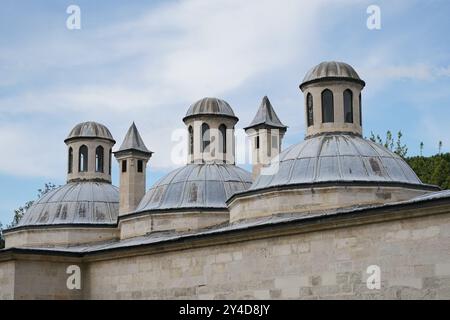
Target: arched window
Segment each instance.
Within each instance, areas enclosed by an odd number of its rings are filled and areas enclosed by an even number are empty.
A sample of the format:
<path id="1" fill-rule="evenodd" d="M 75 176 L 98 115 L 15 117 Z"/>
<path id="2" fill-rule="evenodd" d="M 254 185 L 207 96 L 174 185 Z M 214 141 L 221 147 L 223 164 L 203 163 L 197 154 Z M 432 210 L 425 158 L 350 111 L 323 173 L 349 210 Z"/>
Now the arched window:
<path id="1" fill-rule="evenodd" d="M 307 126 L 309 127 L 313 125 L 314 125 L 313 112 L 313 98 L 311 93 L 308 93 L 307 96 Z"/>
<path id="2" fill-rule="evenodd" d="M 321 96 L 322 104 L 322 122 L 325 123 L 330 122 L 334 122 L 334 109 L 333 94 L 331 90 L 327 89 L 326 89 L 322 92 Z"/>
<path id="3" fill-rule="evenodd" d="M 192 126 L 189 126 L 188 130 L 189 138 L 189 155 L 192 155 L 194 152 L 194 135 Z"/>
<path id="4" fill-rule="evenodd" d="M 362 126 L 362 109 L 361 96 L 361 92 L 359 95 L 359 118 L 360 126 Z"/>
<path id="5" fill-rule="evenodd" d="M 79 156 L 78 171 L 81 172 L 87 172 L 88 168 L 88 149 L 86 145 L 82 145 L 79 149 Z"/>
<path id="6" fill-rule="evenodd" d="M 210 144 L 210 128 L 208 124 L 204 123 L 203 123 L 201 127 L 201 130 L 202 152 L 206 151 L 208 147 Z"/>
<path id="7" fill-rule="evenodd" d="M 103 172 L 104 170 L 104 149 L 101 145 L 96 148 L 95 163 L 96 172 Z"/>
<path id="8" fill-rule="evenodd" d="M 353 94 L 351 90 L 350 89 L 346 89 L 343 94 L 344 106 L 344 119 L 345 123 L 353 123 Z"/>
<path id="9" fill-rule="evenodd" d="M 112 149 L 109 149 L 109 175 L 111 175 L 112 163 Z"/>
<path id="10" fill-rule="evenodd" d="M 71 146 L 68 151 L 68 173 L 72 173 L 73 167 L 73 150 Z"/>
<path id="11" fill-rule="evenodd" d="M 226 133 L 227 129 L 225 125 L 223 124 L 222 123 L 219 127 L 220 139 L 219 152 L 225 154 L 227 151 L 227 146 Z"/>

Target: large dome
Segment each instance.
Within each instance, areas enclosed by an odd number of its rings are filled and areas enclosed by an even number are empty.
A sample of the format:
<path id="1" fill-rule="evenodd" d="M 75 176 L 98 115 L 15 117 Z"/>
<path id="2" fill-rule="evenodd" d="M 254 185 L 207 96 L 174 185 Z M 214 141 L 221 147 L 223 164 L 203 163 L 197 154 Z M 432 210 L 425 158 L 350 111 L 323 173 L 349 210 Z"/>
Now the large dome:
<path id="1" fill-rule="evenodd" d="M 378 144 L 355 135 L 329 133 L 309 138 L 298 144 L 291 146 L 280 154 L 278 159 L 272 160 L 272 167 L 274 174 L 260 175 L 252 185 L 251 190 L 290 185 L 309 185 L 327 182 L 337 183 L 342 182 L 354 182 L 399 183 L 426 187 L 402 158 Z"/>
<path id="2" fill-rule="evenodd" d="M 77 183 L 69 183 L 49 192 L 38 200 L 28 209 L 19 223 L 17 227 L 47 225 L 65 225 L 72 224 L 76 225 L 85 224 L 101 225 L 108 224 L 115 225 L 117 221 L 119 202 L 119 195 L 118 188 L 108 183 L 92 182 L 79 182 Z"/>
<path id="3" fill-rule="evenodd" d="M 345 80 L 359 83 L 364 86 L 365 82 L 361 80 L 359 76 L 353 67 L 346 63 L 333 61 L 329 61 L 327 62 L 323 62 L 317 65 L 308 71 L 304 78 L 300 87 L 301 88 L 308 84 L 324 80 Z"/>
<path id="4" fill-rule="evenodd" d="M 222 164 L 189 164 L 171 172 L 154 184 L 146 194 L 135 211 L 138 212 L 153 210 L 159 210 L 189 208 L 214 208 L 225 209 L 227 199 L 237 192 L 244 191 L 250 187 L 252 181 L 250 173 L 234 165 Z"/>
<path id="5" fill-rule="evenodd" d="M 197 115 L 216 115 L 237 118 L 234 113 L 230 105 L 225 101 L 217 98 L 207 97 L 198 101 L 191 105 L 186 114 L 183 120 L 190 117 Z"/>
<path id="6" fill-rule="evenodd" d="M 99 138 L 109 140 L 115 143 L 112 135 L 107 127 L 102 124 L 95 122 L 89 121 L 91 122 L 85 122 L 77 124 L 70 132 L 68 136 L 64 141 L 67 141 L 78 138 Z"/>

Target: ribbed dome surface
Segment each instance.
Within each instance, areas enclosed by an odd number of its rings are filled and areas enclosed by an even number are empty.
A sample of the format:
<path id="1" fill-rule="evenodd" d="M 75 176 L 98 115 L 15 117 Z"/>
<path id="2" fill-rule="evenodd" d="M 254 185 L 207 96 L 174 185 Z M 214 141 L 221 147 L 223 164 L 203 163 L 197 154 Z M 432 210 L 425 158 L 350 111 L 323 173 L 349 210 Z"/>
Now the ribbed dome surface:
<path id="1" fill-rule="evenodd" d="M 279 160 L 272 160 L 273 174 L 261 175 L 257 178 L 250 189 L 258 189 L 276 186 L 299 184 L 311 184 L 321 182 L 359 181 L 370 182 L 398 182 L 412 184 L 422 184 L 418 177 L 403 159 L 394 153 L 375 143 L 355 135 L 335 134 L 327 134 L 310 138 L 298 144 L 291 146 L 280 154 Z"/>
<path id="2" fill-rule="evenodd" d="M 334 79 L 339 78 L 358 82 L 364 85 L 365 84 L 363 80 L 361 80 L 359 76 L 353 67 L 346 63 L 333 61 L 329 61 L 327 62 L 323 62 L 317 65 L 308 71 L 303 80 L 301 87 L 309 83 L 327 79 Z"/>
<path id="3" fill-rule="evenodd" d="M 250 173 L 234 165 L 224 164 L 189 164 L 171 172 L 153 185 L 143 198 L 136 210 L 137 212 L 151 210 L 189 208 L 226 208 L 225 201 L 235 193 L 247 190 L 250 186 L 252 182 Z"/>
<path id="4" fill-rule="evenodd" d="M 49 192 L 34 203 L 27 211 L 17 226 L 35 226 L 42 225 L 75 224 L 114 224 L 117 222 L 119 202 L 119 195 L 118 188 L 108 183 L 90 182 L 80 182 L 76 183 L 69 183 Z"/>
<path id="5" fill-rule="evenodd" d="M 109 140 L 115 142 L 112 135 L 107 127 L 99 123 L 95 122 L 82 122 L 84 123 L 77 124 L 71 131 L 65 141 L 70 140 L 76 138 L 101 138 Z"/>
<path id="6" fill-rule="evenodd" d="M 230 105 L 225 101 L 217 98 L 207 97 L 198 101 L 191 105 L 186 114 L 185 118 L 190 117 L 196 115 L 219 115 L 232 117 L 236 117 Z"/>

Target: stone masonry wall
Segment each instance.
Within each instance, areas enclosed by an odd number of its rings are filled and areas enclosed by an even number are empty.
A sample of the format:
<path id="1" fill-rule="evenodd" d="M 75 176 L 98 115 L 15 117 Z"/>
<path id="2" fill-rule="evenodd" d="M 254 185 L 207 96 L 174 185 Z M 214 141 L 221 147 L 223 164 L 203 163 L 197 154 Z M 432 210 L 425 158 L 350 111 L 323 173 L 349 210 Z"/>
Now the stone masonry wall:
<path id="1" fill-rule="evenodd" d="M 6 262 L 0 262 L 0 300 L 10 300 L 14 298 L 14 293 L 15 265 L 14 261 L 10 261 Z"/>
<path id="2" fill-rule="evenodd" d="M 93 299 L 150 299 L 154 298 L 171 299 L 185 298 L 190 299 L 243 299 L 247 298 L 266 299 L 315 299 L 319 298 L 336 299 L 387 299 L 450 299 L 450 213 L 438 215 L 350 227 L 338 229 L 228 244 L 155 254 L 93 262 L 87 267 L 85 297 Z M 366 285 L 367 267 L 377 264 L 381 269 L 381 289 L 369 290 Z"/>

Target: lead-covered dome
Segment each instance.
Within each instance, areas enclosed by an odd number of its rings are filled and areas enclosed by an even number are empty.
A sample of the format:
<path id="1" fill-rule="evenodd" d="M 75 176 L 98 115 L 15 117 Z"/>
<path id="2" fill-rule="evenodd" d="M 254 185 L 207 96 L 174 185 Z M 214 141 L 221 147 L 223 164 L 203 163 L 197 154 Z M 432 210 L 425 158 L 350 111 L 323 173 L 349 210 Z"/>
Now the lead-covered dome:
<path id="1" fill-rule="evenodd" d="M 88 121 L 90 122 L 85 122 L 77 124 L 70 132 L 68 136 L 65 140 L 65 142 L 73 139 L 80 138 L 98 138 L 105 139 L 110 141 L 115 142 L 112 135 L 109 130 L 105 125 L 96 122 Z"/>
<path id="2" fill-rule="evenodd" d="M 225 101 L 217 98 L 211 97 L 206 97 L 192 104 L 189 108 L 183 120 L 185 120 L 193 116 L 200 115 L 205 115 L 222 116 L 235 118 L 237 119 L 230 105 Z"/>
<path id="3" fill-rule="evenodd" d="M 323 62 L 317 65 L 308 71 L 304 78 L 300 86 L 301 90 L 305 85 L 316 82 L 324 80 L 345 80 L 349 81 L 356 82 L 364 86 L 365 82 L 360 78 L 358 74 L 353 67 L 348 64 L 343 62 L 331 61 L 326 61 L 328 62 Z"/>
<path id="4" fill-rule="evenodd" d="M 247 190 L 250 186 L 252 182 L 251 174 L 248 172 L 234 165 L 222 164 L 189 164 L 171 172 L 154 184 L 141 201 L 135 212 L 159 210 L 190 208 L 217 209 L 226 209 L 226 200 L 235 193 Z"/>
<path id="5" fill-rule="evenodd" d="M 399 183 L 426 187 L 401 157 L 378 144 L 355 135 L 337 134 L 330 133 L 309 138 L 298 144 L 291 146 L 280 154 L 278 159 L 272 159 L 271 174 L 259 176 L 252 185 L 251 190 L 290 185 L 312 185 L 327 182 L 334 183 L 349 182 Z"/>
<path id="6" fill-rule="evenodd" d="M 95 225 L 116 224 L 118 215 L 119 199 L 119 195 L 118 188 L 108 183 L 92 182 L 80 182 L 76 183 L 69 183 L 49 192 L 39 199 L 28 209 L 19 223 L 18 227 L 47 225 L 85 225 L 90 224 Z"/>

